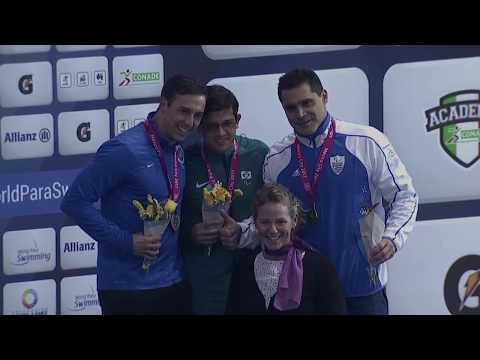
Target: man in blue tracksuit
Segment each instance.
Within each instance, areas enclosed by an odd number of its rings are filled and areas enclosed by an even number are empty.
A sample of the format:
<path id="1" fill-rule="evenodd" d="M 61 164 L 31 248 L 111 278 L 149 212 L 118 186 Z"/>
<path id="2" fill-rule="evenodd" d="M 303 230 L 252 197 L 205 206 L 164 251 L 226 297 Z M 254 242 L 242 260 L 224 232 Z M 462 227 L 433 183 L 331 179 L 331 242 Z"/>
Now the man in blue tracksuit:
<path id="1" fill-rule="evenodd" d="M 414 224 L 418 207 L 418 199 L 407 171 L 386 136 L 372 127 L 353 124 L 338 120 L 326 111 L 328 95 L 314 71 L 307 69 L 296 69 L 282 76 L 278 85 L 278 96 L 294 132 L 272 146 L 264 162 L 264 183 L 276 182 L 286 186 L 303 204 L 309 219 L 299 235 L 334 264 L 343 286 L 349 314 L 388 314 L 388 303 L 385 292 L 387 277 L 386 261 L 392 257 L 404 244 Z M 242 226 L 243 233 L 240 240 L 244 245 L 254 238 L 253 226 L 246 222 Z M 377 244 L 368 251 L 364 244 L 363 238 L 375 239 Z"/>
<path id="2" fill-rule="evenodd" d="M 98 242 L 97 283 L 99 298 L 103 314 L 179 314 L 188 313 L 190 309 L 189 291 L 183 280 L 183 264 L 177 247 L 178 227 L 174 221 L 166 229 L 161 238 L 143 235 L 143 222 L 131 201 L 137 200 L 146 205 L 148 193 L 160 201 L 171 199 L 177 203 L 176 216 L 180 216 L 182 195 L 185 182 L 185 175 L 183 151 L 179 143 L 201 122 L 206 100 L 206 88 L 189 77 L 178 75 L 168 80 L 163 86 L 158 111 L 149 115 L 145 122 L 130 129 L 103 144 L 99 149 L 92 163 L 81 172 L 64 197 L 61 207 L 66 214 L 72 217 L 83 230 Z M 145 257 L 154 262 L 147 272 L 141 267 Z M 101 200 L 100 211 L 93 204 Z"/>

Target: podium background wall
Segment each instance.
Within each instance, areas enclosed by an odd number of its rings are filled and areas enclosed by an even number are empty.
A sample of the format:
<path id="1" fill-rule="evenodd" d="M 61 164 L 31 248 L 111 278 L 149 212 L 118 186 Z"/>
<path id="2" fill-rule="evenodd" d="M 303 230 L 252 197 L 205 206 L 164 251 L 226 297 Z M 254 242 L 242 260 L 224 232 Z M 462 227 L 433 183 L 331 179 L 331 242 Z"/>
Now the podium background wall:
<path id="1" fill-rule="evenodd" d="M 0 312 L 4 314 L 99 314 L 95 275 L 96 243 L 59 211 L 59 203 L 72 180 L 93 157 L 101 143 L 143 120 L 148 112 L 156 109 L 164 80 L 177 73 L 187 73 L 206 83 L 218 83 L 229 87 L 238 96 L 242 118 L 238 132 L 261 139 L 270 144 L 289 133 L 290 127 L 278 101 L 276 88 L 278 76 L 295 67 L 306 66 L 316 70 L 329 94 L 328 110 L 339 119 L 373 126 L 386 133 L 412 176 L 420 199 L 417 225 L 405 247 L 389 264 L 390 281 L 387 288 L 392 314 L 426 314 L 479 313 L 478 289 L 463 300 L 468 277 L 480 269 L 478 238 L 480 227 L 480 132 L 480 116 L 477 110 L 480 103 L 480 46 L 447 46 L 271 45 L 259 46 L 65 45 L 0 45 L 0 267 Z M 439 127 L 430 130 L 426 124 L 436 117 Z M 470 106 L 468 114 L 461 114 L 461 104 Z M 458 135 L 460 140 L 452 145 L 450 135 Z M 435 115 L 426 115 L 433 108 Z"/>

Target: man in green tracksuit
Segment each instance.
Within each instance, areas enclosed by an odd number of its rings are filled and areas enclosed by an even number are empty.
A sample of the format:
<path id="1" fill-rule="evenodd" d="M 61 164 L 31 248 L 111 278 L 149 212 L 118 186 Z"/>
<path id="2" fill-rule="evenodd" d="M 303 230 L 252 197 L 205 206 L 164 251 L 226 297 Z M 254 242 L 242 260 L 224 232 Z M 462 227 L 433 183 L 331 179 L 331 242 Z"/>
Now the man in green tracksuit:
<path id="1" fill-rule="evenodd" d="M 202 141 L 186 149 L 185 154 L 185 164 L 187 177 L 182 206 L 182 220 L 180 232 L 180 240 L 188 278 L 192 287 L 193 314 L 224 314 L 231 274 L 236 259 L 243 250 L 238 249 L 238 235 L 234 236 L 235 221 L 240 221 L 252 216 L 252 203 L 256 192 L 263 184 L 262 173 L 264 160 L 269 148 L 263 142 L 242 136 L 237 136 L 236 132 L 241 116 L 238 112 L 238 102 L 232 92 L 220 85 L 208 86 L 207 100 L 203 118 L 199 129 Z M 202 205 L 204 188 L 218 181 L 222 183 L 223 187 L 233 193 L 233 189 L 240 189 L 243 194 L 234 198 L 228 214 L 222 224 L 209 224 L 202 222 Z"/>

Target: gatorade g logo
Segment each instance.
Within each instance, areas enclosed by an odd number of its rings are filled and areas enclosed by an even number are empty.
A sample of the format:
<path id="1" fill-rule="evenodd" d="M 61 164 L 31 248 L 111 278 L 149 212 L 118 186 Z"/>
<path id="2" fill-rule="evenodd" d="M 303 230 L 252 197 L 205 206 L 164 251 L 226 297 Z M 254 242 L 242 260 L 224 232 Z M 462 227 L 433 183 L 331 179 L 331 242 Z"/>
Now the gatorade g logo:
<path id="1" fill-rule="evenodd" d="M 451 314 L 480 314 L 480 255 L 467 255 L 457 260 L 449 269 L 446 276 L 444 286 L 444 297 L 446 305 Z"/>
<path id="2" fill-rule="evenodd" d="M 467 168 L 473 165 L 480 157 L 480 90 L 465 90 L 447 94 L 440 99 L 440 106 L 435 107 L 430 109 L 425 112 L 427 119 L 426 130 L 429 132 L 439 129 L 440 141 L 441 146 L 450 157 L 463 167 Z"/>
<path id="3" fill-rule="evenodd" d="M 33 78 L 32 74 L 27 74 L 29 75 L 24 75 L 19 79 L 18 84 L 18 88 L 21 93 L 27 95 L 32 93 L 33 91 Z"/>
<path id="4" fill-rule="evenodd" d="M 90 141 L 91 137 L 90 122 L 86 123 L 81 123 L 77 128 L 77 136 L 78 140 L 82 142 L 86 142 Z"/>

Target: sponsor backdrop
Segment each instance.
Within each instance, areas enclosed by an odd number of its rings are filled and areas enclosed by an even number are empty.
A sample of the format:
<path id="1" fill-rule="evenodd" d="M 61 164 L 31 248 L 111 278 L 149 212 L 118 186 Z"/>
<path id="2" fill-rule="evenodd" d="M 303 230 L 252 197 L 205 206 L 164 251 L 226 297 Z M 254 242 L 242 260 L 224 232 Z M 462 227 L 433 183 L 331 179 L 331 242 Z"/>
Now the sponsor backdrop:
<path id="1" fill-rule="evenodd" d="M 480 46 L 245 45 L 238 46 L 86 45 L 0 45 L 0 242 L 1 285 L 0 314 L 100 314 L 95 273 L 97 244 L 58 209 L 61 200 L 75 176 L 87 165 L 103 142 L 142 122 L 147 114 L 157 108 L 164 80 L 178 72 L 193 75 L 203 82 L 223 84 L 233 90 L 239 99 L 242 116 L 239 133 L 259 138 L 270 145 L 291 131 L 277 97 L 276 87 L 279 76 L 294 67 L 307 65 L 317 72 L 329 93 L 328 109 L 339 119 L 373 126 L 386 133 L 413 177 L 420 199 L 419 222 L 405 248 L 389 264 L 390 279 L 388 290 L 392 314 L 479 314 L 480 252 L 478 245 L 480 219 Z"/>

